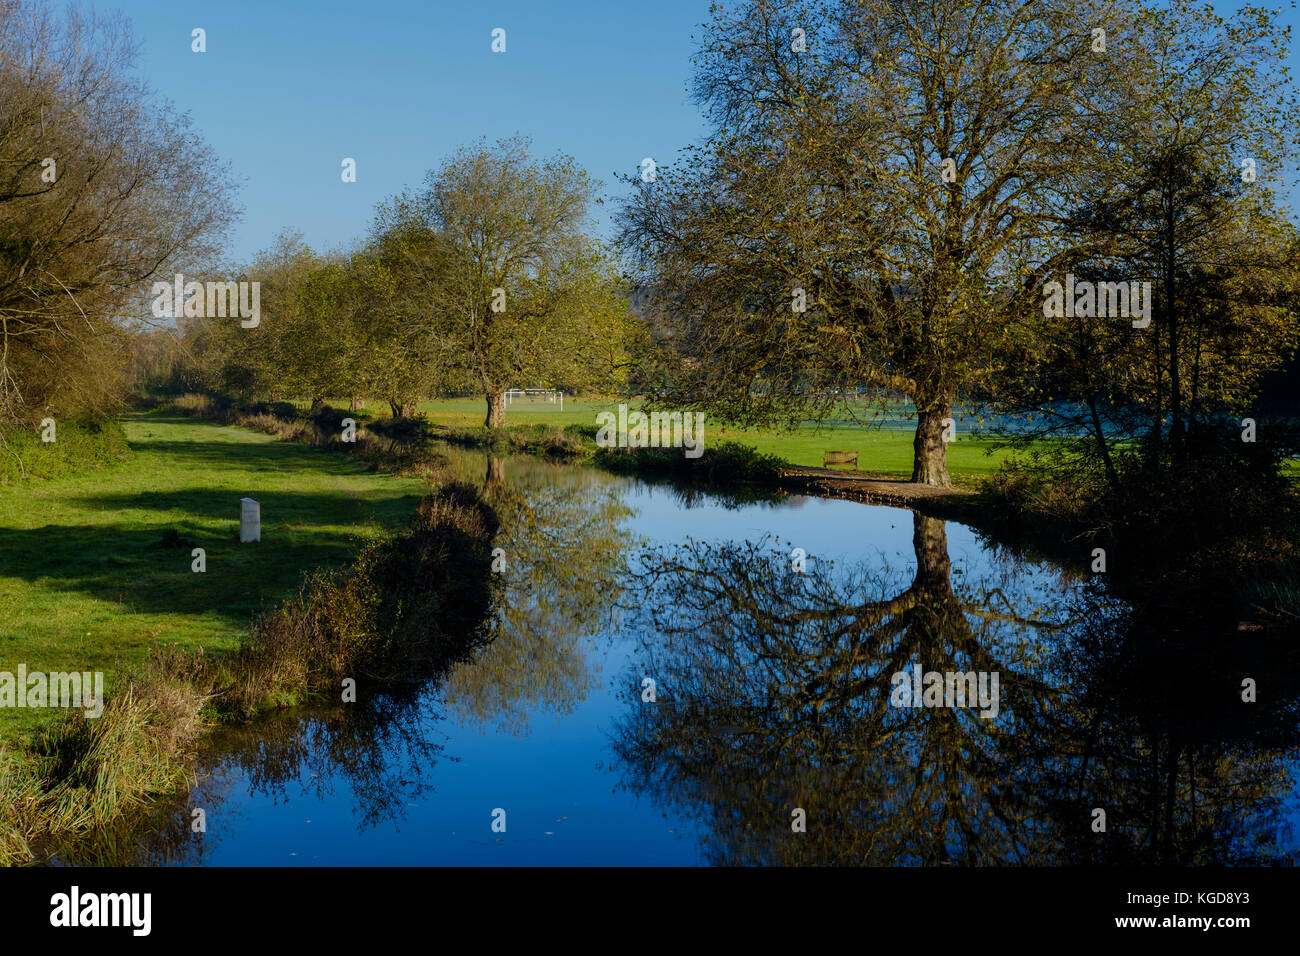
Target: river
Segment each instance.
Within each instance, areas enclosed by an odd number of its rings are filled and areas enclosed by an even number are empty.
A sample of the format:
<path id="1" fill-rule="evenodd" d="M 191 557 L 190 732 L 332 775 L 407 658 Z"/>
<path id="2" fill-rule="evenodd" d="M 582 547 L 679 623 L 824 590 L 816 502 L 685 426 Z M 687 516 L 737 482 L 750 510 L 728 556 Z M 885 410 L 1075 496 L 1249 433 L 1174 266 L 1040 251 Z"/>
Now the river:
<path id="1" fill-rule="evenodd" d="M 474 655 L 435 680 L 356 703 L 298 711 L 216 734 L 201 756 L 196 789 L 129 828 L 50 861 L 201 865 L 564 865 L 1229 863 L 1296 862 L 1296 699 L 1242 703 L 1239 673 L 1263 674 L 1274 648 L 1214 643 L 1109 597 L 1094 577 L 1025 558 L 962 525 L 887 507 L 803 496 L 754 501 L 680 490 L 585 468 L 451 450 L 453 470 L 482 489 L 500 513 L 498 603 Z M 965 700 L 948 685 L 913 696 L 954 673 Z"/>

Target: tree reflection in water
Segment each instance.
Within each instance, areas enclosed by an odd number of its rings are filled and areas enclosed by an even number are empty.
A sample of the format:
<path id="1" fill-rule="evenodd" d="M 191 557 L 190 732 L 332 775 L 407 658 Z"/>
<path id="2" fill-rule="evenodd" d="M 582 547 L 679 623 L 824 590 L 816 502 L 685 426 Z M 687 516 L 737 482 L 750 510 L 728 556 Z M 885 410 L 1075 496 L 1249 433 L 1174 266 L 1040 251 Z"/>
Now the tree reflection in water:
<path id="1" fill-rule="evenodd" d="M 52 847 L 49 855 L 61 861 L 116 864 L 132 862 L 201 862 L 220 841 L 220 826 L 199 837 L 191 831 L 191 808 L 202 807 L 216 822 L 236 775 L 242 777 L 241 791 L 271 796 L 278 803 L 299 794 L 319 801 L 332 796 L 335 781 L 348 784 L 359 831 L 405 818 L 407 808 L 428 791 L 442 747 L 434 741 L 437 721 L 447 714 L 463 721 L 495 723 L 499 730 L 522 733 L 527 713 L 538 705 L 566 714 L 596 685 L 583 641 L 611 623 L 625 551 L 632 541 L 624 520 L 631 514 L 615 486 L 574 469 L 541 469 L 523 474 L 526 493 L 508 483 L 504 460 L 488 459 L 483 491 L 501 521 L 495 545 L 504 551 L 507 566 L 494 582 L 496 592 L 490 617 L 479 625 L 470 659 L 451 663 L 430 681 L 399 685 L 346 706 L 281 715 L 222 732 L 198 768 L 199 783 L 188 800 L 166 804 L 114 834 L 99 833 L 92 845 Z"/>
<path id="2" fill-rule="evenodd" d="M 1002 556 L 979 580 L 951 564 L 944 522 L 913 514 L 914 570 L 892 569 L 887 559 L 842 568 L 808 557 L 806 574 L 793 571 L 789 552 L 772 541 L 716 545 L 694 542 L 644 551 L 631 561 L 625 487 L 588 470 L 480 459 L 475 468 L 500 519 L 505 568 L 495 578 L 496 599 L 469 661 L 454 664 L 427 684 L 403 686 L 355 705 L 281 717 L 227 732 L 200 768 L 200 785 L 190 797 L 87 847 L 48 848 L 60 863 L 203 862 L 233 824 L 228 819 L 201 836 L 191 833 L 191 807 L 204 807 L 214 823 L 241 801 L 232 779 L 279 802 L 303 794 L 323 800 L 340 784 L 350 789 L 359 830 L 401 819 L 433 782 L 442 753 L 433 738 L 441 714 L 519 734 L 534 707 L 567 714 L 596 687 L 587 640 L 607 628 L 638 643 L 612 745 L 624 787 L 698 821 L 706 858 L 724 864 L 987 865 L 1097 863 L 1264 863 L 1294 860 L 1292 766 L 1300 746 L 1300 665 L 1295 631 L 1276 621 L 1238 623 L 1224 583 L 1168 572 L 1119 602 L 1094 579 L 1079 585 Z M 891 676 L 918 664 L 925 671 L 998 672 L 1001 695 L 997 717 L 987 720 L 974 708 L 893 706 Z M 641 702 L 641 677 L 656 680 L 658 701 Z M 1241 681 L 1257 680 L 1259 701 L 1243 703 Z M 805 810 L 808 832 L 793 833 L 791 810 Z M 1106 810 L 1106 833 L 1092 831 L 1094 807 Z"/>
<path id="3" fill-rule="evenodd" d="M 585 640 L 611 625 L 626 551 L 632 540 L 625 526 L 632 511 L 623 503 L 619 487 L 581 470 L 540 467 L 541 474 L 525 472 L 515 485 L 507 482 L 505 461 L 489 458 L 483 494 L 499 515 L 500 531 L 493 545 L 502 549 L 505 567 L 497 577 L 498 593 L 486 643 L 471 660 L 453 668 L 441 689 L 447 712 L 460 720 L 494 725 L 497 732 L 524 733 L 529 712 L 540 707 L 557 714 L 569 714 L 597 685 L 597 675 L 591 670 Z"/>
<path id="4" fill-rule="evenodd" d="M 1276 675 L 1297 673 L 1288 636 L 1266 631 L 1225 635 L 1225 622 L 1185 602 L 1177 608 L 1128 608 L 1091 586 L 1045 610 L 1032 594 L 1006 585 L 953 584 L 943 522 L 918 514 L 913 517 L 916 571 L 909 583 L 876 569 L 822 567 L 810 560 L 806 575 L 791 571 L 789 556 L 766 543 L 658 549 L 644 556 L 637 574 L 648 620 L 639 673 L 657 680 L 660 701 L 646 704 L 635 689 L 614 738 L 627 786 L 699 819 L 713 862 L 785 864 L 1054 864 L 1080 862 L 1255 862 L 1291 851 L 1290 838 L 1279 825 L 1282 797 L 1291 790 L 1285 760 L 1296 755 L 1296 687 Z M 973 709 L 892 707 L 890 676 L 917 663 L 926 671 L 998 671 L 1003 705 L 997 719 L 981 719 Z M 1242 704 L 1239 678 L 1252 672 L 1271 675 L 1273 703 Z M 1091 830 L 1093 807 L 1107 810 L 1107 833 Z M 792 809 L 807 811 L 807 833 L 792 832 Z"/>

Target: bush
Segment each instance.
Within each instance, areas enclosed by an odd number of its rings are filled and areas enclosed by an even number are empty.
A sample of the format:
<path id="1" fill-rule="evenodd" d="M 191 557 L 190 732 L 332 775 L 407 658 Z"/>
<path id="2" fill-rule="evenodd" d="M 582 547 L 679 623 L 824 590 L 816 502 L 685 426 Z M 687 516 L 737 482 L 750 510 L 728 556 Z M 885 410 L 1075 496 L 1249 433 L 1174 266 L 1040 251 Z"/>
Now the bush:
<path id="1" fill-rule="evenodd" d="M 471 487 L 450 481 L 422 500 L 410 525 L 390 539 L 365 546 L 348 568 L 314 575 L 296 597 L 254 622 L 249 639 L 230 664 L 233 675 L 212 703 L 217 711 L 243 720 L 285 696 L 294 701 L 318 693 L 336 693 L 342 678 L 377 681 L 422 675 L 458 656 L 466 646 L 467 631 L 485 615 L 490 599 L 490 541 L 497 528 L 496 516 Z"/>
<path id="2" fill-rule="evenodd" d="M 73 475 L 87 468 L 106 466 L 128 460 L 132 454 L 120 425 L 112 420 L 56 421 L 55 442 L 42 442 L 39 427 L 0 430 L 0 484 L 7 484 L 26 479 L 49 479 Z"/>
<path id="3" fill-rule="evenodd" d="M 598 465 L 617 473 L 666 478 L 694 484 L 722 486 L 739 483 L 768 484 L 777 482 L 787 463 L 777 456 L 759 452 L 752 447 L 734 442 L 723 442 L 705 448 L 697 459 L 686 458 L 682 448 L 599 449 L 594 459 Z"/>
<path id="4" fill-rule="evenodd" d="M 1155 468 L 1134 449 L 1115 454 L 1116 481 L 1108 481 L 1094 460 L 1085 455 L 1033 455 L 1009 462 L 980 489 L 987 514 L 1007 532 L 1043 542 L 1087 540 L 1087 548 L 1070 547 L 1080 562 L 1095 546 L 1108 549 L 1108 572 L 1131 588 L 1169 592 L 1171 575 L 1185 581 L 1220 581 L 1227 601 L 1251 579 L 1285 579 L 1297 563 L 1296 541 L 1300 538 L 1300 499 L 1294 482 L 1282 473 L 1281 462 L 1297 440 L 1283 424 L 1261 431 L 1257 443 L 1241 442 L 1238 427 L 1199 426 L 1187 432 L 1185 450 L 1176 466 L 1166 461 Z"/>
<path id="5" fill-rule="evenodd" d="M 494 430 L 483 426 L 467 427 L 450 427 L 438 431 L 435 436 L 444 441 L 462 446 L 480 448 L 501 454 L 531 454 L 562 460 L 573 460 L 586 457 L 595 451 L 595 426 L 570 425 L 563 428 L 538 423 L 503 426 Z"/>
<path id="6" fill-rule="evenodd" d="M 433 430 L 427 419 L 421 415 L 412 417 L 376 419 L 367 426 L 372 433 L 383 436 L 395 442 L 408 445 L 424 443 L 430 439 Z"/>

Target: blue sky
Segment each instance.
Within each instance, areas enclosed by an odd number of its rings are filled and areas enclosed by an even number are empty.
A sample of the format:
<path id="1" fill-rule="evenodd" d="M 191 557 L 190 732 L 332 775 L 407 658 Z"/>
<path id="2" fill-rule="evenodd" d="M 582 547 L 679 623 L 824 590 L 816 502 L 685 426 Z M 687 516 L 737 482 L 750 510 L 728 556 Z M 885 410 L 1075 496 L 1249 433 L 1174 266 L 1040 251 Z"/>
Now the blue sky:
<path id="1" fill-rule="evenodd" d="M 697 25 L 708 18 L 708 0 L 671 0 L 644 5 L 617 0 L 488 3 L 405 0 L 205 0 L 98 0 L 100 12 L 119 10 L 131 19 L 142 49 L 137 68 L 158 92 L 192 115 L 196 126 L 242 181 L 243 220 L 232 233 L 231 255 L 244 260 L 286 227 L 300 231 L 315 248 L 342 246 L 366 233 L 376 203 L 421 179 L 457 146 L 483 136 L 494 139 L 520 132 L 531 137 L 535 154 L 566 151 L 615 194 L 623 193 L 613 174 L 636 172 L 643 157 L 667 157 L 704 132 L 701 119 L 686 90 Z M 345 156 L 357 159 L 357 183 L 342 183 L 340 163 Z M 206 29 L 207 53 L 191 52 L 191 29 Z M 506 29 L 506 53 L 491 53 L 491 29 Z M 594 211 L 602 234 L 609 234 L 610 203 Z"/>
<path id="2" fill-rule="evenodd" d="M 346 245 L 366 233 L 376 203 L 421 179 L 457 146 L 483 136 L 494 139 L 518 132 L 531 136 L 536 153 L 569 152 L 616 198 L 624 191 L 613 175 L 636 173 L 643 156 L 665 162 L 705 132 L 698 110 L 687 94 L 691 58 L 710 0 L 564 0 L 478 3 L 417 0 L 97 0 L 100 12 L 119 10 L 131 19 L 141 46 L 139 72 L 192 119 L 240 180 L 244 217 L 232 233 L 231 258 L 244 261 L 286 227 L 300 232 L 320 250 Z M 357 159 L 357 183 L 340 181 L 342 158 Z M 491 53 L 491 30 L 506 29 L 507 53 Z M 207 53 L 191 53 L 191 29 L 206 30 Z M 596 211 L 598 230 L 608 236 L 611 202 Z M 1215 7 L 1226 14 L 1236 5 L 1219 2 Z M 1300 17 L 1292 7 L 1285 15 L 1294 25 Z"/>

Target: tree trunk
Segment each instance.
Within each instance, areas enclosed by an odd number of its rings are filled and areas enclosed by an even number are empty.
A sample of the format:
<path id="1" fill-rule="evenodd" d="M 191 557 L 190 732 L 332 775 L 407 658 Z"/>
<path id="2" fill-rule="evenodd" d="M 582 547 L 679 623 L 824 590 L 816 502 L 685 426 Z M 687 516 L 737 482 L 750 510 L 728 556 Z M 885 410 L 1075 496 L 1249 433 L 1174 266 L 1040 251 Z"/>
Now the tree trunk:
<path id="1" fill-rule="evenodd" d="M 505 399 L 504 392 L 495 389 L 487 392 L 485 396 L 487 405 L 487 412 L 484 424 L 489 430 L 503 425 L 505 421 Z"/>
<path id="2" fill-rule="evenodd" d="M 1151 429 L 1148 439 L 1146 453 L 1147 459 L 1146 464 L 1149 471 L 1156 474 L 1161 470 L 1163 441 L 1164 393 L 1163 389 L 1164 371 L 1162 351 L 1162 331 L 1165 324 L 1165 311 L 1166 305 L 1162 300 L 1161 310 L 1157 314 L 1161 320 L 1153 324 L 1153 366 L 1155 381 L 1155 394 Z"/>
<path id="3" fill-rule="evenodd" d="M 1169 331 L 1170 374 L 1170 440 L 1172 463 L 1176 466 L 1180 465 L 1184 457 L 1182 395 L 1180 360 L 1180 337 L 1179 318 L 1175 295 L 1175 275 L 1177 251 L 1175 241 L 1174 204 L 1171 198 L 1166 201 L 1166 251 L 1163 312 Z"/>
<path id="4" fill-rule="evenodd" d="M 1100 417 L 1095 394 L 1090 393 L 1087 400 L 1088 407 L 1090 411 L 1094 439 L 1104 466 L 1106 476 L 1112 490 L 1118 490 L 1119 482 Z"/>
<path id="5" fill-rule="evenodd" d="M 908 614 L 907 639 L 913 660 L 937 662 L 946 658 L 954 660 L 965 642 L 971 638 L 968 624 L 964 623 L 962 604 L 953 588 L 945 521 L 913 511 L 913 543 L 917 567 L 910 590 L 917 603 Z"/>
<path id="6" fill-rule="evenodd" d="M 1176 830 L 1174 824 L 1174 815 L 1176 803 L 1179 758 L 1181 749 L 1180 742 L 1170 736 L 1166 761 L 1165 780 L 1166 786 L 1163 827 L 1164 854 L 1160 862 L 1170 862 L 1174 857 L 1176 838 Z"/>
<path id="7" fill-rule="evenodd" d="M 490 457 L 488 461 L 484 492 L 485 497 L 491 497 L 506 487 L 505 464 L 504 459 L 494 457 Z"/>
<path id="8" fill-rule="evenodd" d="M 946 463 L 946 444 L 943 440 L 944 420 L 951 417 L 951 399 L 928 402 L 928 410 L 918 411 L 918 420 L 914 438 L 914 465 L 911 481 L 915 483 L 943 487 L 951 486 Z M 918 407 L 922 407 L 922 403 L 918 402 Z"/>
<path id="9" fill-rule="evenodd" d="M 946 536 L 946 523 L 940 519 L 913 512 L 913 543 L 917 566 L 913 587 L 920 593 L 930 596 L 952 594 L 951 565 Z M 949 602 L 945 600 L 932 602 L 936 605 Z"/>

